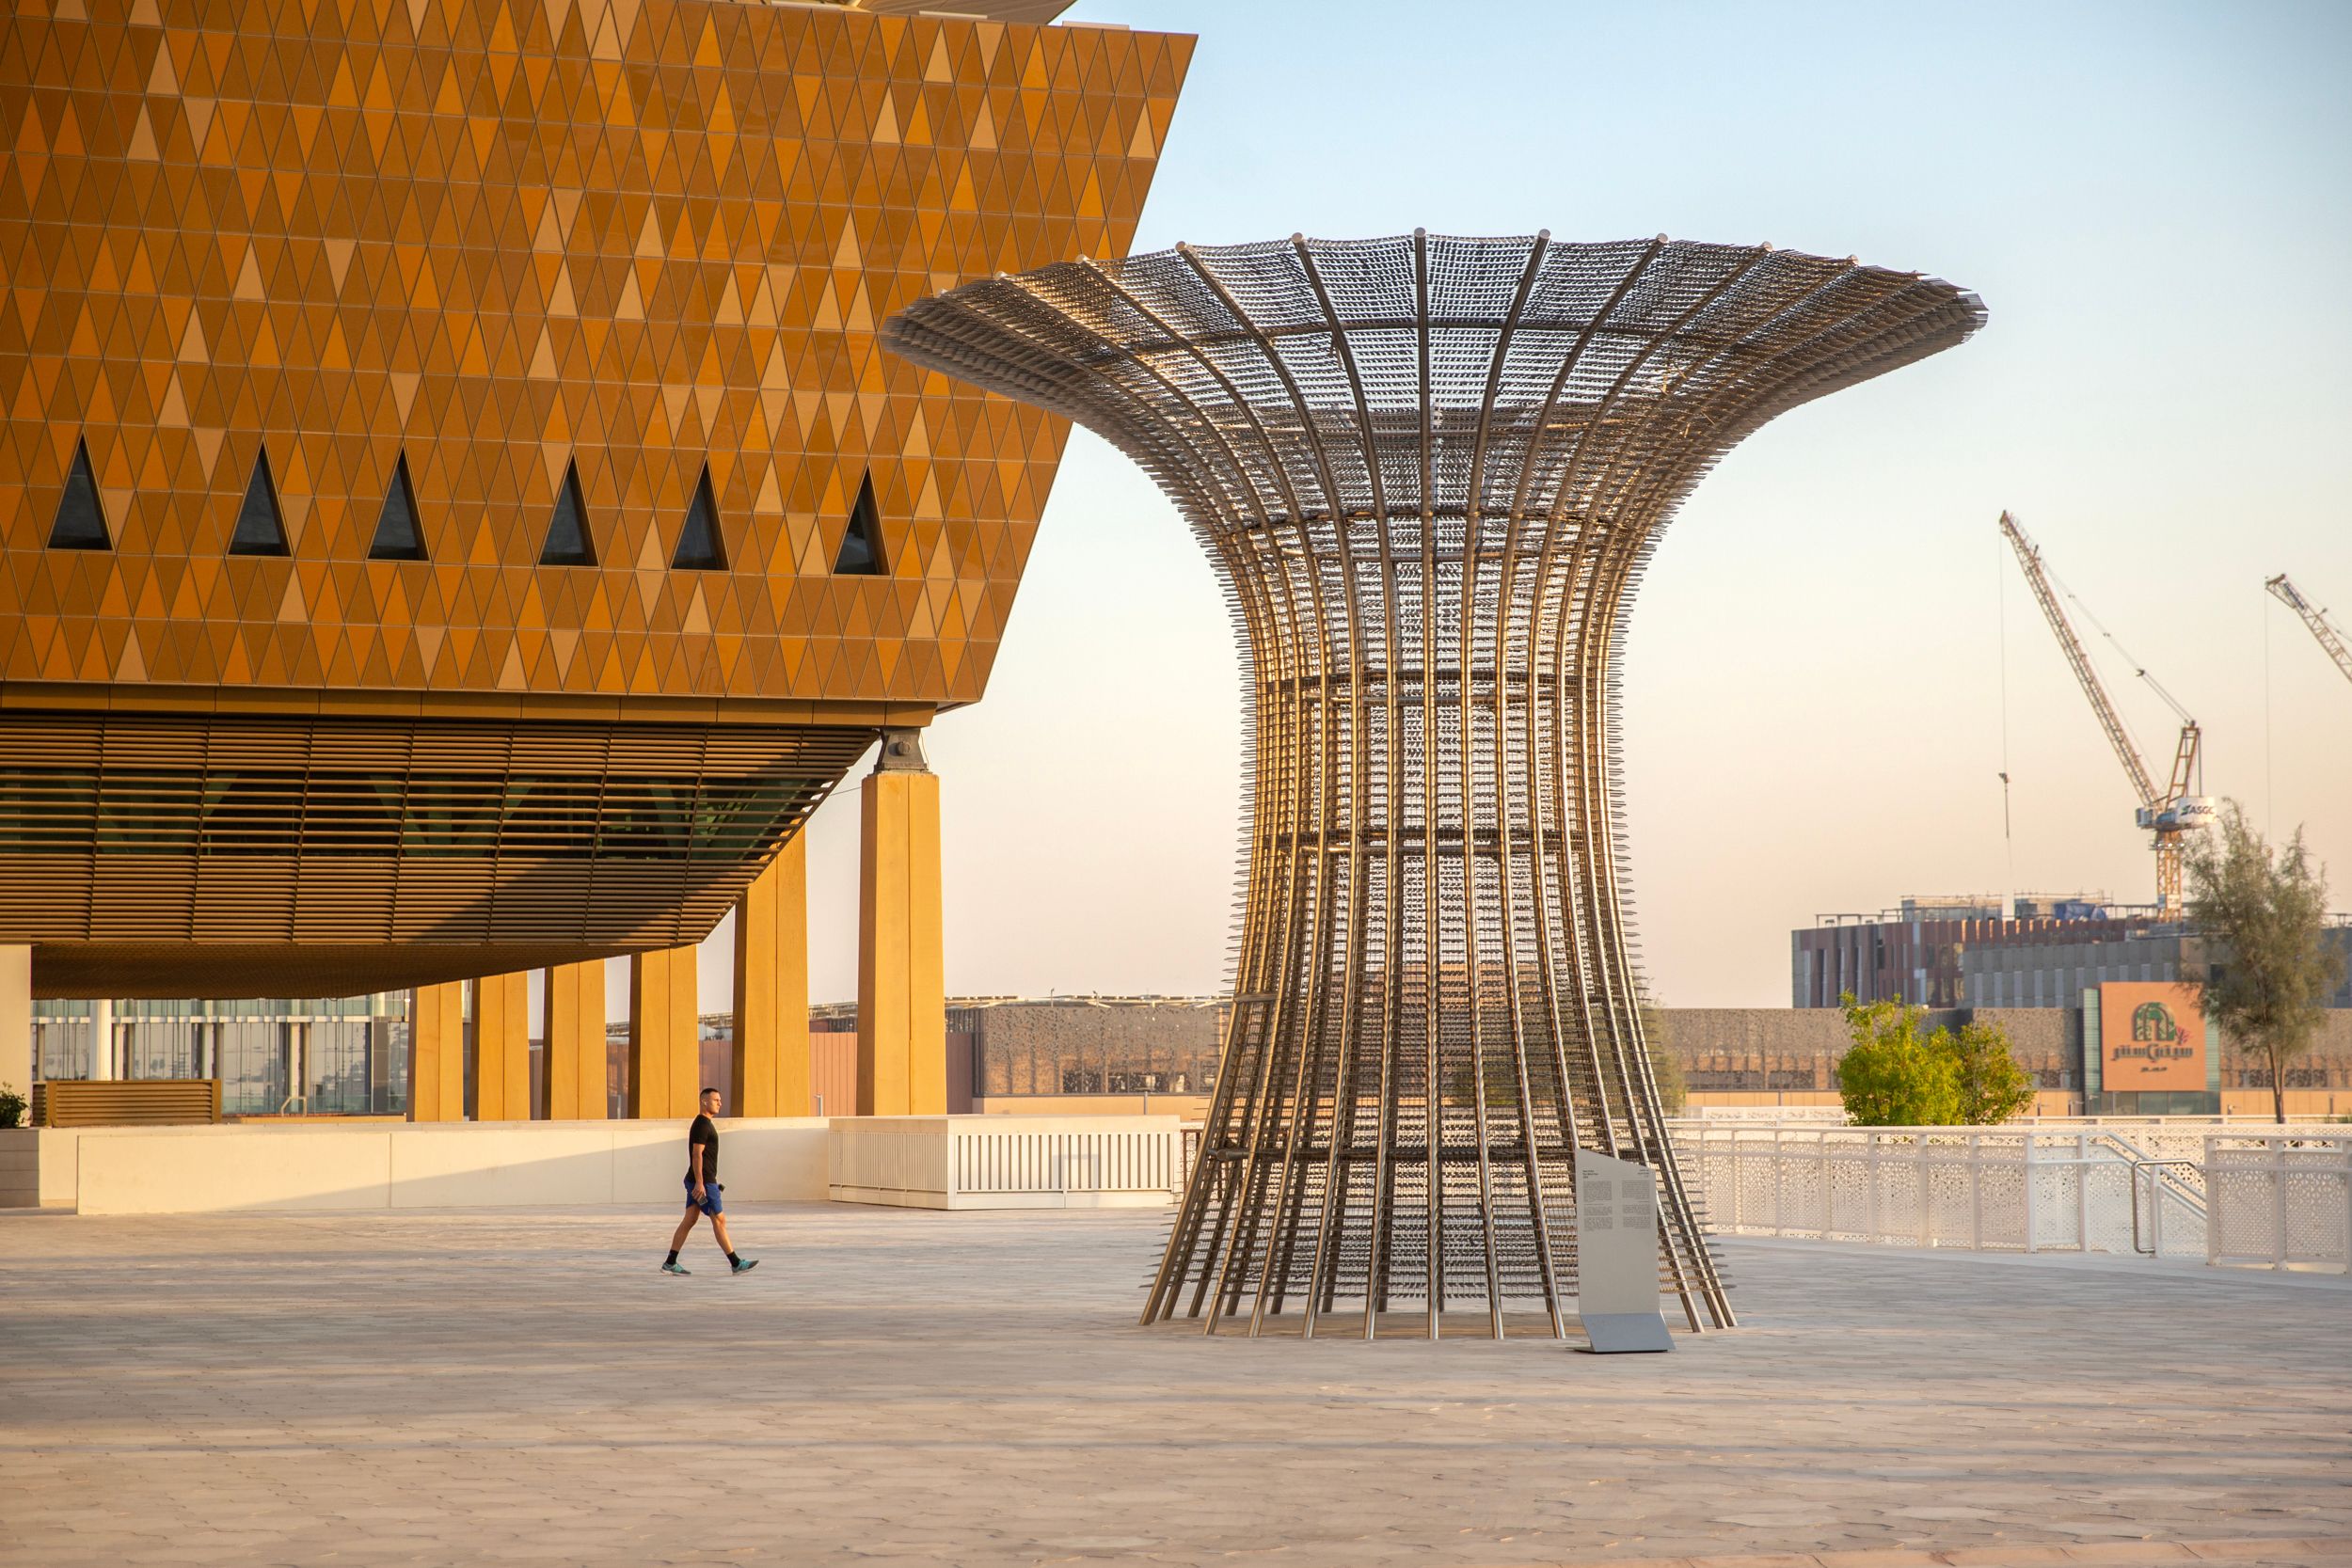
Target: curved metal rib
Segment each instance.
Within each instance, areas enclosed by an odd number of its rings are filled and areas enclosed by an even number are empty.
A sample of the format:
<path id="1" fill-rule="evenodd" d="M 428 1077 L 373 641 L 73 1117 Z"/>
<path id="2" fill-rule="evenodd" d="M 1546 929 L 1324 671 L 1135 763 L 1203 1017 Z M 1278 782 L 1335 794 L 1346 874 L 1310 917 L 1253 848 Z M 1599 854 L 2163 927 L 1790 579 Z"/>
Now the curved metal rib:
<path id="1" fill-rule="evenodd" d="M 1627 606 L 1659 533 L 1701 473 L 1775 413 L 1963 341 L 1983 319 L 1975 297 L 1937 280 L 1758 246 L 1445 239 L 1420 233 L 1377 242 L 1198 247 L 977 282 L 910 308 L 884 326 L 885 342 L 909 358 L 1079 419 L 1130 452 L 1177 501 L 1224 578 L 1248 662 L 1255 749 L 1235 1006 L 1196 1166 L 1143 1312 L 1305 1333 L 1360 1312 L 1351 1332 L 1570 1333 L 1574 1150 L 1585 1146 L 1650 1164 L 1661 1180 L 1661 1275 L 1695 1326 L 1733 1320 L 1667 1137 L 1647 1053 L 1625 890 L 1614 720 Z"/>

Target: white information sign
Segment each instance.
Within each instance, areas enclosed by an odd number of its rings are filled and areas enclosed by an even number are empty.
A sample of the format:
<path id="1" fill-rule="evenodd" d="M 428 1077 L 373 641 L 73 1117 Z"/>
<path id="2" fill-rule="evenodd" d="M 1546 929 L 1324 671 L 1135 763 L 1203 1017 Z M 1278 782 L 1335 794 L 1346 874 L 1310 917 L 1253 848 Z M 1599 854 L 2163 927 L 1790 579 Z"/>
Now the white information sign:
<path id="1" fill-rule="evenodd" d="M 1593 1353 L 1668 1352 L 1673 1346 L 1660 1308 L 1657 1182 L 1648 1166 L 1580 1150 L 1576 1156 L 1577 1273 L 1580 1314 Z"/>

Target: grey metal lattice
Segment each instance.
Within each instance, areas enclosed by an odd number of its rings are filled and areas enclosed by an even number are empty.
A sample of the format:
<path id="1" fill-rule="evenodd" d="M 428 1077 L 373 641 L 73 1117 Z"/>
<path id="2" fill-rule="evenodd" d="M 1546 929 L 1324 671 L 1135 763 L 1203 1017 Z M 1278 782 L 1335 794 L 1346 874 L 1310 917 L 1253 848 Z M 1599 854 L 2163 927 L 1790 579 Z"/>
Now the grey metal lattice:
<path id="1" fill-rule="evenodd" d="M 1963 341 L 1984 319 L 1976 298 L 1940 280 L 1758 246 L 1414 235 L 1379 240 L 1191 247 L 978 281 L 912 306 L 884 325 L 884 342 L 909 359 L 1068 415 L 1119 444 L 1175 499 L 1222 575 L 1248 655 L 1254 710 L 1252 811 L 1232 1019 L 1202 1148 L 1145 1312 L 1313 1331 L 1438 1333 L 1450 1309 L 1497 1337 L 1520 1324 L 1565 1336 L 1574 1284 L 1572 1161 L 1578 1146 L 1649 1164 L 1661 1179 L 1661 1275 L 1695 1326 L 1732 1316 L 1662 1129 L 1643 1032 L 1617 800 L 1616 686 L 1627 607 L 1661 525 L 1716 458 L 1775 413 Z"/>

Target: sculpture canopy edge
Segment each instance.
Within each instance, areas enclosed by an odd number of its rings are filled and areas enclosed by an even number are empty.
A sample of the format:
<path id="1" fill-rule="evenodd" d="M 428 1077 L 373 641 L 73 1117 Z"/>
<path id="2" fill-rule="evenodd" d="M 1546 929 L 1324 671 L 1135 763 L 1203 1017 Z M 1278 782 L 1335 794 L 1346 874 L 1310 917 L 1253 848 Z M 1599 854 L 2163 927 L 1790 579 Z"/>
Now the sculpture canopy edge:
<path id="1" fill-rule="evenodd" d="M 1485 237 L 1411 233 L 1361 240 L 1289 239 L 1218 245 L 1182 245 L 1120 259 L 1074 261 L 973 280 L 909 305 L 883 323 L 880 339 L 894 354 L 994 391 L 1047 405 L 1099 429 L 1100 412 L 1089 400 L 1073 396 L 1072 371 L 1100 361 L 1212 346 L 1223 340 L 1260 341 L 1329 331 L 1332 324 L 1300 277 L 1286 310 L 1264 290 L 1248 288 L 1250 272 L 1308 254 L 1327 278 L 1407 267 L 1418 245 L 1442 263 L 1452 252 L 1544 252 L 1547 264 L 1597 282 L 1612 277 L 1600 264 L 1613 259 L 1661 281 L 1710 265 L 1754 264 L 1765 277 L 1800 269 L 1817 277 L 1816 296 L 1830 289 L 1866 290 L 1915 302 L 1898 327 L 1848 358 L 1839 376 L 1814 383 L 1759 413 L 1747 428 L 1810 400 L 1958 345 L 1985 325 L 1988 312 L 1978 295 L 1931 275 L 1890 269 L 1762 245 L 1740 245 L 1666 238 L 1566 243 L 1540 233 Z M 1598 330 L 1630 338 L 1664 338 L 1716 351 L 1747 352 L 1737 337 L 1709 336 L 1706 316 L 1674 331 L 1672 312 L 1655 313 L 1673 294 L 1659 287 L 1645 302 L 1653 314 L 1624 309 L 1636 293 L 1600 295 L 1610 313 Z M 1105 315 L 1084 319 L 1069 309 L 1108 283 L 1148 299 L 1179 330 L 1121 334 Z M 1011 330 L 1007 322 L 1038 309 L 1053 310 L 1095 334 L 1086 354 Z M 1535 308 L 1516 324 L 1515 335 L 1594 329 L 1598 311 L 1547 313 Z M 1350 292 L 1331 289 L 1339 325 L 1352 334 L 1414 319 L 1396 308 L 1364 315 L 1346 309 Z M 1493 317 L 1432 305 L 1431 329 L 1493 330 Z M 1252 319 L 1244 321 L 1199 279 L 1203 270 L 1236 290 Z M 1446 277 L 1434 275 L 1433 298 L 1442 302 Z"/>

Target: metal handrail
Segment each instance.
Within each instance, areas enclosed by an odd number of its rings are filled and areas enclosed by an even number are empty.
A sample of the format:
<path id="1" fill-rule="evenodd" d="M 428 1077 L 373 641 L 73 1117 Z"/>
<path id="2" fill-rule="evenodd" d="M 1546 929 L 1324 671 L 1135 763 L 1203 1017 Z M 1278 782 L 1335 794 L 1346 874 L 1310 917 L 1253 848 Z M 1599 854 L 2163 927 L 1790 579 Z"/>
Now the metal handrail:
<path id="1" fill-rule="evenodd" d="M 2184 1166 L 2201 1171 L 2198 1162 L 2185 1159 L 2143 1159 L 2132 1160 L 2130 1176 L 2133 1245 L 2135 1254 L 2156 1257 L 2160 1247 L 2160 1190 L 2155 1184 L 2162 1177 L 2152 1178 L 2150 1245 L 2142 1247 L 2139 1194 L 2141 1170 L 2169 1166 Z"/>

